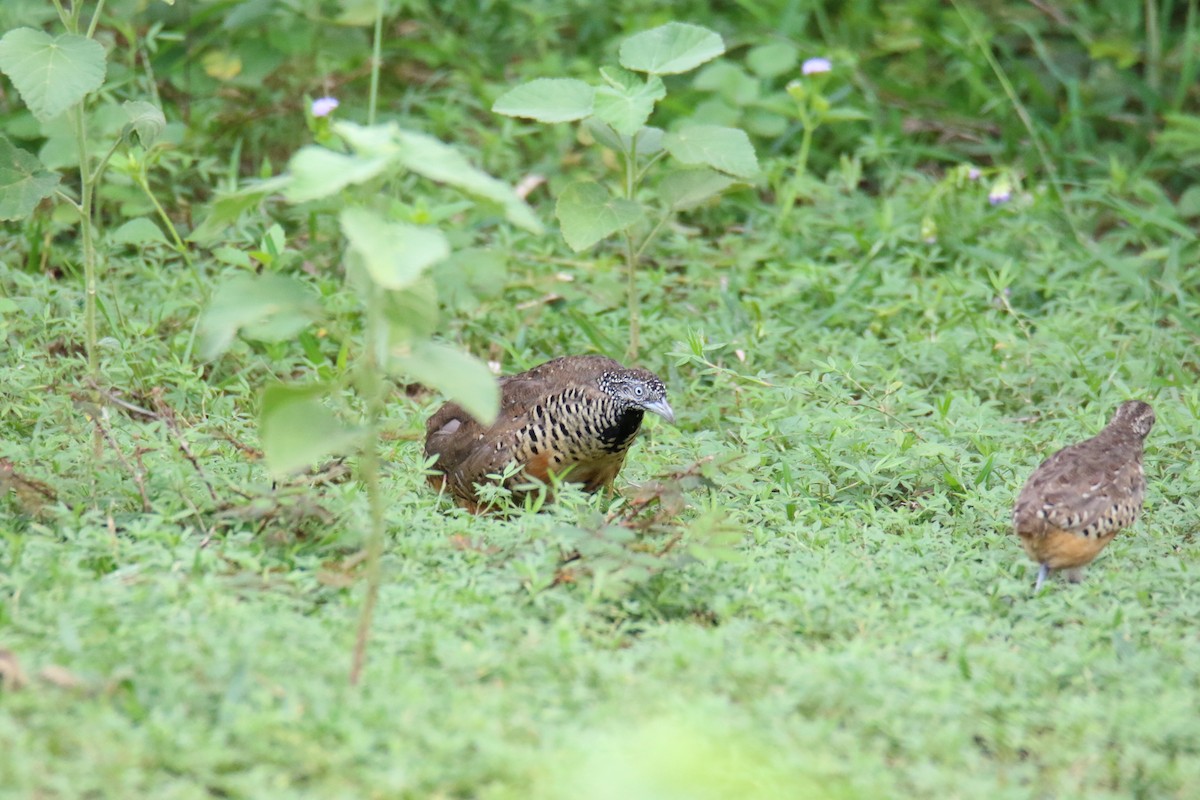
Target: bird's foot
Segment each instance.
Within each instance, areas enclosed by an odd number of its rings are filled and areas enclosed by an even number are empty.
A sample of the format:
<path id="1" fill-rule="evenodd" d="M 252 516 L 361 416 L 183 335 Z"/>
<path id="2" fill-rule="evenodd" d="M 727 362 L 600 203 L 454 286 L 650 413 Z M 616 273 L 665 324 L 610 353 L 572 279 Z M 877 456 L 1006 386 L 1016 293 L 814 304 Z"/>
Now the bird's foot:
<path id="1" fill-rule="evenodd" d="M 1047 564 L 1043 563 L 1040 567 L 1037 577 L 1034 593 L 1035 595 L 1040 593 L 1044 583 L 1050 572 L 1050 568 Z"/>

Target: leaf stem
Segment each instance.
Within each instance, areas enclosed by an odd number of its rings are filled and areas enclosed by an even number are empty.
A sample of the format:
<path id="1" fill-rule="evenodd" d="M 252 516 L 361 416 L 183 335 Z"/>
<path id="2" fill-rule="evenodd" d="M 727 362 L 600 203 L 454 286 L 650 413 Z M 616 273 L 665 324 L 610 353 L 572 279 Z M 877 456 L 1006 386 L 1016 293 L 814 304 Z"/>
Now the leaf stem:
<path id="1" fill-rule="evenodd" d="M 189 267 L 194 267 L 190 254 L 172 221 L 150 187 L 144 159 L 139 159 L 138 168 L 135 174 L 135 181 L 153 205 L 157 214 L 169 232 L 174 242 L 176 251 L 180 254 Z"/>
<path id="2" fill-rule="evenodd" d="M 89 39 L 93 38 L 104 8 L 106 0 L 99 0 L 90 21 L 86 35 Z M 78 2 L 77 5 L 82 8 L 82 2 Z"/>

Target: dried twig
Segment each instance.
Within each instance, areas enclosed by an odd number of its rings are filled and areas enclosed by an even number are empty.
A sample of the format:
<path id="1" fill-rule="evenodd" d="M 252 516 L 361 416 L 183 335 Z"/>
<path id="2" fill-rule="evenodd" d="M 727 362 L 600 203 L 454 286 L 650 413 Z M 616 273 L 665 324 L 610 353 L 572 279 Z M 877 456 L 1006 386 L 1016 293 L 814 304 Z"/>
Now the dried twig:
<path id="1" fill-rule="evenodd" d="M 165 401 L 163 397 L 164 393 L 162 387 L 155 387 L 151 393 L 158 417 L 166 426 L 168 430 L 173 436 L 177 447 L 192 466 L 206 487 L 210 496 L 214 503 L 219 502 L 218 496 L 210 480 L 191 450 L 181 431 L 177 414 Z"/>
<path id="2" fill-rule="evenodd" d="M 142 507 L 144 512 L 149 513 L 152 508 L 145 485 L 144 470 L 134 467 L 125 456 L 106 425 L 102 421 L 102 417 L 107 417 L 107 410 L 102 408 L 99 413 L 92 416 L 92 420 L 98 433 L 108 444 L 122 465 L 134 480 L 142 500 Z M 137 457 L 140 464 L 140 449 Z"/>

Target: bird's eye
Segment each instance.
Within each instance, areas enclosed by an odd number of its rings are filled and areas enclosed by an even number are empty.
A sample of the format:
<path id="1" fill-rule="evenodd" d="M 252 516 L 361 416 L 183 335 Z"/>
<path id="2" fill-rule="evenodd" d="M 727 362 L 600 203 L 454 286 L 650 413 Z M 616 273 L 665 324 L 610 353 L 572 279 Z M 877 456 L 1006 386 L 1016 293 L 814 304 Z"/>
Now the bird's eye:
<path id="1" fill-rule="evenodd" d="M 644 394 L 644 390 L 643 387 L 638 386 L 640 387 L 635 387 L 635 394 L 640 397 Z"/>

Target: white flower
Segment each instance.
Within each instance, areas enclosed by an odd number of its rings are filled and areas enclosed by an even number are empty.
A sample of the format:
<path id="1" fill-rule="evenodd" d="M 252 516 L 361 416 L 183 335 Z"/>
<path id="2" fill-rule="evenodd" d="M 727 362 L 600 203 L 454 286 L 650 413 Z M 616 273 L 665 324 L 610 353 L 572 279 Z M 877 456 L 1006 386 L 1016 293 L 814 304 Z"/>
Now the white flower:
<path id="1" fill-rule="evenodd" d="M 804 76 L 822 73 L 826 73 L 832 71 L 832 64 L 829 59 L 822 57 L 812 57 L 803 62 L 801 70 Z"/>
<path id="2" fill-rule="evenodd" d="M 311 111 L 313 117 L 325 117 L 332 113 L 339 105 L 339 101 L 333 97 L 326 96 L 317 99 L 312 102 Z"/>

